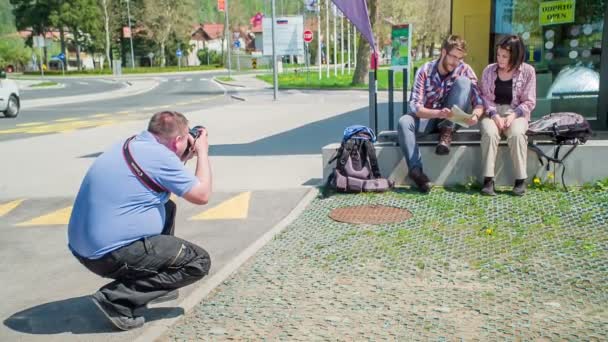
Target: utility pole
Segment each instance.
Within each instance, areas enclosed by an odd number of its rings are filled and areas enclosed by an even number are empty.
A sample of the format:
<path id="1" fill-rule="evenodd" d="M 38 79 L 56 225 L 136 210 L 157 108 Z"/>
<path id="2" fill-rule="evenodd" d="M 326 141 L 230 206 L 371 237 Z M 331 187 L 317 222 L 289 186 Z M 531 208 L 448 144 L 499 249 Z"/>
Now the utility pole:
<path id="1" fill-rule="evenodd" d="M 130 8 L 130 1 L 128 0 L 126 0 L 127 6 L 128 17 L 129 33 L 130 41 L 131 59 L 131 63 L 132 63 L 131 67 L 135 69 L 134 56 L 133 39 L 133 35 L 131 23 Z"/>
<path id="2" fill-rule="evenodd" d="M 232 39 L 232 35 L 229 24 L 229 0 L 225 0 L 225 23 L 226 27 L 225 29 L 227 37 L 226 36 L 227 54 L 227 62 L 228 66 L 229 78 L 231 78 L 231 51 Z"/>
<path id="3" fill-rule="evenodd" d="M 274 85 L 273 90 L 273 98 L 276 102 L 277 99 L 278 87 L 278 73 L 277 66 L 276 45 L 275 32 L 276 26 L 275 0 L 271 0 L 272 14 L 272 47 L 273 69 L 273 81 Z"/>

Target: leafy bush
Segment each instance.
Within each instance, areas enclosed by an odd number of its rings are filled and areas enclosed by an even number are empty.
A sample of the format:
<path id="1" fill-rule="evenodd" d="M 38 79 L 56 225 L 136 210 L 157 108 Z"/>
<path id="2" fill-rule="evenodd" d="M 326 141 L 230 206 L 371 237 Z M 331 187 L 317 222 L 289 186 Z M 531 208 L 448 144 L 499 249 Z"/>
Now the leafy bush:
<path id="1" fill-rule="evenodd" d="M 31 49 L 28 47 L 26 47 L 22 39 L 18 37 L 3 37 L 0 41 L 0 68 L 6 67 L 7 65 L 22 66 L 27 63 L 32 53 Z"/>
<path id="2" fill-rule="evenodd" d="M 214 51 L 206 49 L 202 49 L 197 52 L 197 56 L 201 64 L 201 65 L 205 65 L 209 62 L 210 65 L 221 65 L 222 63 L 222 59 L 221 54 L 220 54 L 216 51 Z"/>

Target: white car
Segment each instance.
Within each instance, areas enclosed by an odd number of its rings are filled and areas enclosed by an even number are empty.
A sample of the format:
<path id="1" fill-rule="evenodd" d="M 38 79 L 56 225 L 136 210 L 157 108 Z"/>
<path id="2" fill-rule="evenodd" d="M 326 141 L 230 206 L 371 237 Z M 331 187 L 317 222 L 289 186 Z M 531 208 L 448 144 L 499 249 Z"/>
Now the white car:
<path id="1" fill-rule="evenodd" d="M 0 112 L 3 112 L 5 117 L 15 117 L 19 114 L 20 108 L 20 99 L 18 86 L 15 81 L 6 79 L 6 74 L 0 70 Z"/>

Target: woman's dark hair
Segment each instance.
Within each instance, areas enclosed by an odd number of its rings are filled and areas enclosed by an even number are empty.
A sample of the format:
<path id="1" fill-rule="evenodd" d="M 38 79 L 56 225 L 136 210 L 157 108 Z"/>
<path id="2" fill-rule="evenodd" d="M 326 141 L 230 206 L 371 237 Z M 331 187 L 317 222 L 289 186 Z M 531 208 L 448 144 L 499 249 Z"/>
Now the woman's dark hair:
<path id="1" fill-rule="evenodd" d="M 516 35 L 510 35 L 502 38 L 496 46 L 498 51 L 498 47 L 499 48 L 506 50 L 510 52 L 509 66 L 510 66 L 509 70 L 513 70 L 518 68 L 524 61 L 525 55 L 525 47 L 520 37 Z"/>

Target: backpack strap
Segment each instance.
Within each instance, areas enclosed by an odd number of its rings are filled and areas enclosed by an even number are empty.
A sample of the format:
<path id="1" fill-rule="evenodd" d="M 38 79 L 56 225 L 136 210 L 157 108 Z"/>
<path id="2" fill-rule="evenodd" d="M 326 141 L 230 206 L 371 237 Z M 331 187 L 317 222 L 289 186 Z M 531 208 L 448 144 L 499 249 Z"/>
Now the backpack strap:
<path id="1" fill-rule="evenodd" d="M 160 193 L 168 193 L 169 191 L 159 184 L 150 178 L 136 162 L 133 158 L 130 152 L 129 148 L 129 144 L 135 137 L 134 135 L 126 140 L 123 146 L 123 156 L 129 168 L 134 175 L 147 187 L 153 191 Z"/>
<path id="2" fill-rule="evenodd" d="M 364 146 L 367 157 L 369 160 L 372 172 L 374 178 L 381 178 L 381 176 L 379 168 L 376 154 L 374 145 L 373 144 L 370 140 L 364 140 Z"/>
<path id="3" fill-rule="evenodd" d="M 528 148 L 536 152 L 538 158 L 541 165 L 544 165 L 543 158 L 547 160 L 546 169 L 548 172 L 550 169 L 550 162 L 561 165 L 562 169 L 561 178 L 562 184 L 565 190 L 568 191 L 568 189 L 565 183 L 565 171 L 566 167 L 564 163 L 565 159 L 576 149 L 579 144 L 577 140 L 561 159 L 559 155 L 561 148 L 564 144 L 557 144 L 552 158 L 543 151 L 533 142 L 529 144 Z"/>
<path id="4" fill-rule="evenodd" d="M 354 139 L 349 139 L 342 143 L 341 151 L 338 154 L 338 160 L 336 166 L 337 170 L 344 171 L 344 168 L 353 150 L 353 149 L 357 148 L 357 141 Z"/>

